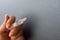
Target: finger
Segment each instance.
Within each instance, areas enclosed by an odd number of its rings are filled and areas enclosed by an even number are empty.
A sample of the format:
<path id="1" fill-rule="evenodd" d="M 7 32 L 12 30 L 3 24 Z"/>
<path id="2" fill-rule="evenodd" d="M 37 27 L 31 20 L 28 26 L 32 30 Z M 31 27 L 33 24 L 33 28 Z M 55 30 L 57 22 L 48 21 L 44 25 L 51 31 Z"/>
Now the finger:
<path id="1" fill-rule="evenodd" d="M 25 37 L 21 36 L 17 38 L 14 37 L 16 36 L 12 37 L 11 36 L 11 40 L 24 40 L 24 38 Z"/>
<path id="2" fill-rule="evenodd" d="M 9 16 L 9 19 L 6 24 L 6 28 L 8 28 L 8 30 L 15 21 L 15 16 Z"/>
<path id="3" fill-rule="evenodd" d="M 10 37 L 18 34 L 20 30 L 21 32 L 22 28 L 23 25 L 20 25 L 20 26 L 12 28 L 10 31 L 9 36 Z"/>
<path id="4" fill-rule="evenodd" d="M 21 31 L 14 37 L 18 40 L 24 40 L 23 31 Z M 11 37 L 11 39 L 12 39 L 12 38 Z"/>
<path id="5" fill-rule="evenodd" d="M 5 23 L 6 25 L 6 23 L 9 18 L 8 14 L 7 16 L 6 14 L 5 17 L 3 24 Z"/>
<path id="6" fill-rule="evenodd" d="M 8 14 L 7 16 L 6 14 L 4 21 L 1 26 L 0 28 L 0 32 L 2 32 L 6 31 L 6 23 L 9 18 Z"/>
<path id="7" fill-rule="evenodd" d="M 20 31 L 16 34 L 18 35 L 11 36 L 11 40 L 15 39 L 18 40 L 23 40 L 24 39 L 23 35 L 23 31 Z"/>

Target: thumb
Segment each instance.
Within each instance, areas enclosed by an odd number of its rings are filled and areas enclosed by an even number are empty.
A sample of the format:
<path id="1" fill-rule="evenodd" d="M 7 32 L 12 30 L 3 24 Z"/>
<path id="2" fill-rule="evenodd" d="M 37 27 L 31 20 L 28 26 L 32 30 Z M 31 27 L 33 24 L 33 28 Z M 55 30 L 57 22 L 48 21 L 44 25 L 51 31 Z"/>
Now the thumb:
<path id="1" fill-rule="evenodd" d="M 6 23 L 9 18 L 8 14 L 7 16 L 6 14 L 5 17 L 4 21 L 0 27 L 0 32 L 2 32 L 6 31 Z"/>

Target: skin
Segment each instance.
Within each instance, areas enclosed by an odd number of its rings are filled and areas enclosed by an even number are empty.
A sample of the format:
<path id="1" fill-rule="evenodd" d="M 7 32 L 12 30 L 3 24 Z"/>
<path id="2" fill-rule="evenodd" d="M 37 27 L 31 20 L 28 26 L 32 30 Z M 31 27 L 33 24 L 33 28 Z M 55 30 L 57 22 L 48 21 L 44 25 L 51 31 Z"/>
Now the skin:
<path id="1" fill-rule="evenodd" d="M 23 25 L 18 25 L 18 27 L 11 28 L 12 26 L 11 26 L 15 22 L 15 19 L 16 19 L 15 16 L 5 16 L 4 22 L 2 23 L 2 25 L 0 26 L 0 40 L 24 40 L 23 31 L 22 31 L 22 27 Z M 11 28 L 11 29 L 10 29 Z M 10 30 L 9 29 L 10 29 Z"/>

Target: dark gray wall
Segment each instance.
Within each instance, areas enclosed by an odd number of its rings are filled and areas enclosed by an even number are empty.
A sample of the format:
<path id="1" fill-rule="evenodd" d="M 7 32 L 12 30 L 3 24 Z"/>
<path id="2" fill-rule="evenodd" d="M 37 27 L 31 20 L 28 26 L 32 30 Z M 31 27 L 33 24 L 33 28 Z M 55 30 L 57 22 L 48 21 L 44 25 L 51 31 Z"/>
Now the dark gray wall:
<path id="1" fill-rule="evenodd" d="M 1 24 L 4 18 L 4 16 L 6 13 L 10 15 L 15 15 L 17 18 L 18 19 L 22 17 L 26 17 L 25 16 L 29 18 L 29 21 L 32 21 L 30 22 L 28 22 L 30 26 L 31 29 L 29 29 L 33 32 L 29 32 L 33 34 L 33 36 L 29 39 L 32 40 L 60 40 L 60 0 L 0 0 L 0 24 Z M 31 23 L 32 23 L 32 24 L 31 25 Z M 33 27 L 33 25 L 34 25 L 34 26 Z"/>

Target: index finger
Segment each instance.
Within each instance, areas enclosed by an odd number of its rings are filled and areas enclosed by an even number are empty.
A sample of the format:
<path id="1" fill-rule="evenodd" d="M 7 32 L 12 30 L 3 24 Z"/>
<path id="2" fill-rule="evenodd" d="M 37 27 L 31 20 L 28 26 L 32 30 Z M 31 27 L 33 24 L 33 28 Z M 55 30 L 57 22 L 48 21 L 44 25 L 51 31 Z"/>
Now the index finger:
<path id="1" fill-rule="evenodd" d="M 9 16 L 9 18 L 6 24 L 6 27 L 9 28 L 10 28 L 13 23 L 14 23 L 16 18 L 14 17 L 16 16 Z"/>

